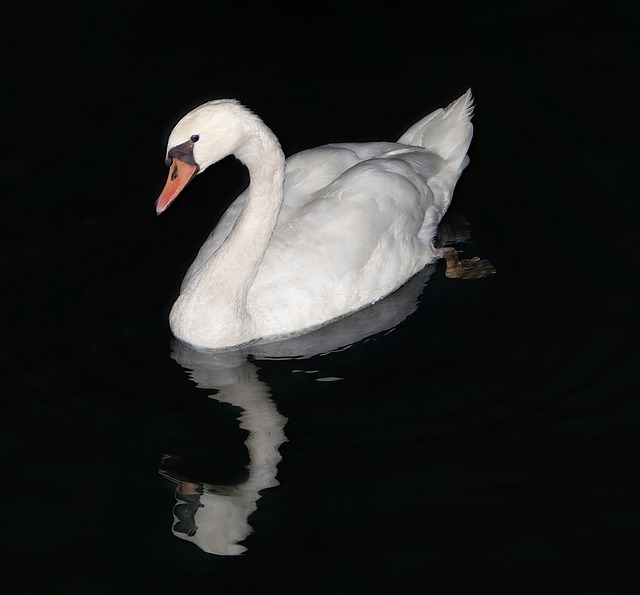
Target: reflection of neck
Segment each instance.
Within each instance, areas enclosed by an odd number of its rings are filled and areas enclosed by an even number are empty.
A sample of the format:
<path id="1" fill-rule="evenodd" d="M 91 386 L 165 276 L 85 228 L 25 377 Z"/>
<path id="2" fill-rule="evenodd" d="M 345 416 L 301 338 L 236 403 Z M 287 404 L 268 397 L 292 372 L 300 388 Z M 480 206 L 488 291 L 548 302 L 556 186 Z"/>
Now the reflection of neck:
<path id="1" fill-rule="evenodd" d="M 245 482 L 233 487 L 223 487 L 204 484 L 198 508 L 195 512 L 193 520 L 195 531 L 191 536 L 173 531 L 176 536 L 193 542 L 206 552 L 221 555 L 238 555 L 247 549 L 240 544 L 252 531 L 247 518 L 256 510 L 261 490 L 277 485 L 276 466 L 281 459 L 278 448 L 286 439 L 283 429 L 288 420 L 279 413 L 271 399 L 268 387 L 258 377 L 258 369 L 241 356 L 239 360 L 224 362 L 224 354 L 220 359 L 200 360 L 194 351 L 194 359 L 185 364 L 192 369 L 192 377 L 199 387 L 219 390 L 211 398 L 241 408 L 242 412 L 239 417 L 240 427 L 248 431 L 249 435 L 245 442 L 249 454 L 248 477 Z"/>
<path id="2" fill-rule="evenodd" d="M 240 427 L 248 431 L 249 435 L 245 442 L 249 453 L 249 476 L 246 482 L 237 487 L 248 494 L 255 493 L 256 500 L 260 490 L 277 485 L 276 475 L 276 466 L 282 458 L 277 449 L 286 439 L 283 429 L 288 420 L 279 413 L 269 395 L 268 387 L 258 379 L 257 368 L 247 362 L 245 366 L 232 370 L 242 376 L 242 381 L 219 388 L 219 392 L 212 398 L 239 407 L 244 410 L 239 417 Z"/>

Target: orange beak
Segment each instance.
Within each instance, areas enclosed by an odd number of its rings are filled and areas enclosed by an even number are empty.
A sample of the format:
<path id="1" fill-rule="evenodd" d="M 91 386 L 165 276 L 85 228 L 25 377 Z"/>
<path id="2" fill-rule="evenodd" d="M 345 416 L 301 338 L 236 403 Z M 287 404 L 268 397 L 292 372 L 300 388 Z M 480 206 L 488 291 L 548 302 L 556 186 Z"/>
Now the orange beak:
<path id="1" fill-rule="evenodd" d="M 177 158 L 173 158 L 170 165 L 168 177 L 165 186 L 156 202 L 156 212 L 158 215 L 165 211 L 178 195 L 195 175 L 198 170 L 197 166 L 189 164 Z"/>

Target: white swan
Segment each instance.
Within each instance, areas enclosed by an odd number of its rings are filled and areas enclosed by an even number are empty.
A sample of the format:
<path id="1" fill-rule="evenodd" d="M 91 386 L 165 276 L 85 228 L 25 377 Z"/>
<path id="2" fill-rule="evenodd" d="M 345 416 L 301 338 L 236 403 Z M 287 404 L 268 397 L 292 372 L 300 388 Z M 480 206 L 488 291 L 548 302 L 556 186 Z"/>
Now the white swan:
<path id="1" fill-rule="evenodd" d="M 439 222 L 449 205 L 456 182 L 469 160 L 466 155 L 472 136 L 472 98 L 470 90 L 444 109 L 437 109 L 412 126 L 395 142 L 340 143 L 321 146 L 285 158 L 275 135 L 257 116 L 234 100 L 208 101 L 183 117 L 170 134 L 167 151 L 168 179 L 155 207 L 161 214 L 195 175 L 229 154 L 235 155 L 249 169 L 250 185 L 231 205 L 200 250 L 184 279 L 180 294 L 170 313 L 170 327 L 177 338 L 196 347 L 221 349 L 305 332 L 358 310 L 390 294 L 441 253 L 433 244 Z"/>

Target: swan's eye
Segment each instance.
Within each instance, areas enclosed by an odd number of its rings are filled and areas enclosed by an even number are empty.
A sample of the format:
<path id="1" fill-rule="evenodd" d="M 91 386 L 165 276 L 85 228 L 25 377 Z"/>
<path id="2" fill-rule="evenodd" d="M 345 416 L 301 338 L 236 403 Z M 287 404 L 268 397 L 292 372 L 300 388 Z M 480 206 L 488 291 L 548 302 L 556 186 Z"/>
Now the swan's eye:
<path id="1" fill-rule="evenodd" d="M 196 142 L 199 140 L 199 135 L 195 134 L 191 136 L 191 141 L 195 143 Z"/>

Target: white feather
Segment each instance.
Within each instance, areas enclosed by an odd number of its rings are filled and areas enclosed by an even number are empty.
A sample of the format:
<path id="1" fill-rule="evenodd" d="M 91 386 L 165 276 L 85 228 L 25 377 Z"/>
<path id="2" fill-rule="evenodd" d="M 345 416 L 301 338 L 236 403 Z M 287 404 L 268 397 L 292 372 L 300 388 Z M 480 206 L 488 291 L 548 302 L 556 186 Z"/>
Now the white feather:
<path id="1" fill-rule="evenodd" d="M 232 152 L 249 168 L 250 187 L 234 201 L 204 244 L 185 276 L 179 298 L 174 305 L 169 320 L 174 334 L 184 342 L 203 348 L 226 348 L 261 339 L 271 339 L 304 332 L 358 310 L 390 294 L 439 254 L 432 242 L 441 219 L 449 205 L 456 182 L 469 159 L 466 155 L 472 136 L 472 97 L 469 91 L 446 108 L 434 111 L 407 130 L 397 142 L 344 143 L 327 145 L 301 152 L 284 161 L 277 139 L 258 117 L 236 102 L 226 100 L 206 103 L 181 119 L 171 135 L 168 150 L 198 133 L 193 155 L 201 170 Z"/>

